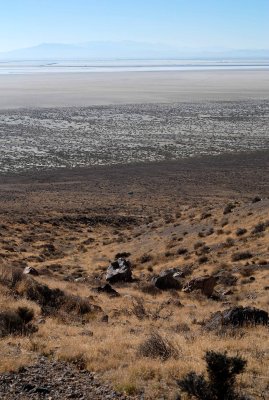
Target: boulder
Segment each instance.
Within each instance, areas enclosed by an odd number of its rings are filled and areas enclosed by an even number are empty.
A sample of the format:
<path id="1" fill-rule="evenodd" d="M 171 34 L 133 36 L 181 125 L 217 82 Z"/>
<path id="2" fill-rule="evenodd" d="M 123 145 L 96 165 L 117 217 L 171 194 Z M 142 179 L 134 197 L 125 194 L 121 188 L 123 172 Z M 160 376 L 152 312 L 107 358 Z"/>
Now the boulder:
<path id="1" fill-rule="evenodd" d="M 157 276 L 152 279 L 152 280 L 154 284 L 158 289 L 165 290 L 172 289 L 181 290 L 182 286 L 181 282 L 177 279 L 182 276 L 181 275 L 181 271 L 180 270 L 175 268 L 171 268 L 163 271 Z"/>
<path id="2" fill-rule="evenodd" d="M 113 297 L 119 296 L 119 294 L 115 289 L 114 290 L 110 284 L 106 284 L 102 286 L 100 286 L 94 289 L 96 291 L 100 293 L 105 293 Z"/>
<path id="3" fill-rule="evenodd" d="M 195 290 L 201 290 L 201 292 L 205 295 L 209 297 L 213 294 L 214 288 L 217 282 L 218 278 L 213 276 L 206 275 L 204 276 L 195 278 L 190 281 L 185 285 L 184 286 L 182 290 L 187 293 L 191 292 Z"/>
<path id="4" fill-rule="evenodd" d="M 29 274 L 34 276 L 38 276 L 39 274 L 39 273 L 35 268 L 28 266 L 24 268 L 23 274 Z"/>
<path id="5" fill-rule="evenodd" d="M 111 283 L 120 282 L 128 282 L 132 281 L 132 274 L 131 265 L 129 261 L 124 258 L 118 258 L 118 259 L 110 264 L 107 270 L 106 276 L 106 280 Z"/>
<path id="6" fill-rule="evenodd" d="M 263 310 L 252 307 L 246 307 L 241 306 L 237 307 L 233 307 L 225 310 L 221 312 L 219 311 L 213 314 L 209 320 L 205 324 L 205 328 L 210 330 L 219 328 L 223 326 L 229 326 L 240 327 L 250 325 L 254 326 L 259 325 L 268 325 L 269 321 L 269 316 L 267 312 Z"/>

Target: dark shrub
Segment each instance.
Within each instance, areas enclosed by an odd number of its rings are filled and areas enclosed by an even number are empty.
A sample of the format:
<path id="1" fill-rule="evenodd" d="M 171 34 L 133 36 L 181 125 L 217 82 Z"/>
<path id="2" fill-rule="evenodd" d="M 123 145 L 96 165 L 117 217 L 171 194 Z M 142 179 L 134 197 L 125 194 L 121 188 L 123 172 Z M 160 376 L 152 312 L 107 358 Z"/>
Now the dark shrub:
<path id="1" fill-rule="evenodd" d="M 52 289 L 46 285 L 38 282 L 31 278 L 26 278 L 22 281 L 17 289 L 17 293 L 22 296 L 30 300 L 35 302 L 40 305 L 43 313 L 46 314 L 53 314 L 59 311 L 64 312 L 70 315 L 83 315 L 92 312 L 98 311 L 97 309 L 98 307 L 90 303 L 88 299 L 66 293 L 58 288 Z"/>
<path id="2" fill-rule="evenodd" d="M 264 232 L 267 227 L 268 227 L 268 223 L 264 223 L 262 222 L 260 223 L 259 223 L 253 228 L 251 232 L 252 234 L 256 234 Z"/>
<path id="3" fill-rule="evenodd" d="M 141 284 L 140 289 L 141 291 L 146 294 L 151 294 L 149 295 L 155 296 L 161 293 L 161 290 L 157 288 L 154 284 L 150 283 L 146 283 L 142 285 Z"/>
<path id="4" fill-rule="evenodd" d="M 252 199 L 252 203 L 256 203 L 261 201 L 261 197 L 260 196 L 256 196 Z"/>
<path id="5" fill-rule="evenodd" d="M 239 357 L 228 357 L 226 352 L 222 353 L 211 351 L 206 351 L 205 359 L 207 366 L 207 371 L 208 379 L 206 379 L 204 375 L 199 375 L 192 371 L 181 380 L 177 382 L 181 390 L 190 396 L 200 400 L 243 400 L 245 397 L 238 394 L 235 389 L 235 383 L 236 375 L 237 375 L 245 371 L 246 361 Z"/>
<path id="6" fill-rule="evenodd" d="M 168 251 L 164 253 L 165 257 L 171 257 L 175 255 L 173 252 Z"/>
<path id="7" fill-rule="evenodd" d="M 0 283 L 6 286 L 11 289 L 13 289 L 17 284 L 19 282 L 23 279 L 23 273 L 20 269 L 8 266 L 2 265 L 0 268 Z"/>
<path id="8" fill-rule="evenodd" d="M 225 215 L 232 212 L 232 210 L 236 207 L 235 204 L 231 203 L 228 203 L 225 207 L 223 213 Z"/>
<path id="9" fill-rule="evenodd" d="M 132 254 L 128 252 L 120 252 L 116 254 L 114 258 L 115 258 L 116 261 L 118 258 L 127 258 Z"/>
<path id="10" fill-rule="evenodd" d="M 220 271 L 214 276 L 218 277 L 218 283 L 227 286 L 232 286 L 236 285 L 237 281 L 237 277 L 231 274 L 230 272 L 223 270 L 224 271 Z"/>
<path id="11" fill-rule="evenodd" d="M 224 243 L 224 247 L 233 247 L 235 243 L 235 240 L 233 238 L 229 237 L 225 240 L 227 241 Z"/>
<path id="12" fill-rule="evenodd" d="M 243 228 L 238 228 L 236 231 L 236 235 L 239 236 L 240 236 L 244 235 L 247 231 L 247 229 Z"/>
<path id="13" fill-rule="evenodd" d="M 194 249 L 196 250 L 201 247 L 205 245 L 205 242 L 199 241 L 194 244 Z"/>
<path id="14" fill-rule="evenodd" d="M 204 255 L 200 257 L 199 257 L 198 261 L 200 265 L 201 264 L 208 262 L 208 257 Z"/>
<path id="15" fill-rule="evenodd" d="M 233 254 L 232 257 L 232 261 L 238 261 L 248 259 L 253 257 L 252 253 L 248 251 L 243 251 L 245 252 L 238 252 Z"/>
<path id="16" fill-rule="evenodd" d="M 140 263 L 146 263 L 152 260 L 153 257 L 151 255 L 147 254 L 143 254 L 140 259 Z"/>
<path id="17" fill-rule="evenodd" d="M 206 212 L 206 211 L 202 213 L 201 216 L 201 220 L 206 219 L 212 216 L 213 215 L 209 212 Z"/>
<path id="18" fill-rule="evenodd" d="M 179 255 L 183 255 L 187 253 L 188 253 L 188 249 L 184 248 L 180 248 L 177 250 L 177 254 Z"/>
<path id="19" fill-rule="evenodd" d="M 25 335 L 33 332 L 37 330 L 34 326 L 30 324 L 34 316 L 34 312 L 26 307 L 20 307 L 16 310 L 1 311 L 0 316 L 0 338 L 11 334 L 16 335 Z"/>

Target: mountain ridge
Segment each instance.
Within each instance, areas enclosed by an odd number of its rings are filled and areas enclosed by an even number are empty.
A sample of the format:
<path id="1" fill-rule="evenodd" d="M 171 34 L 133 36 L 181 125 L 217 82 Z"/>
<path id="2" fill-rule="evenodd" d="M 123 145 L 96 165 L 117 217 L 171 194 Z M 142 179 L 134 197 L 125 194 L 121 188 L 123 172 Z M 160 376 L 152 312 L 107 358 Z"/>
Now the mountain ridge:
<path id="1" fill-rule="evenodd" d="M 260 58 L 269 58 L 269 49 L 213 49 L 207 48 L 201 49 L 181 48 L 164 44 L 129 41 L 121 41 L 117 42 L 109 41 L 94 41 L 75 44 L 63 43 L 42 43 L 38 45 L 5 52 L 0 52 L 0 59 L 16 59 L 20 60 L 37 59 L 99 59 L 113 59 L 117 58 L 124 59 L 145 59 L 158 58 L 163 59 L 168 58 L 172 59 L 197 58 L 223 58 L 227 57 L 232 58 L 251 58 L 255 59 Z"/>

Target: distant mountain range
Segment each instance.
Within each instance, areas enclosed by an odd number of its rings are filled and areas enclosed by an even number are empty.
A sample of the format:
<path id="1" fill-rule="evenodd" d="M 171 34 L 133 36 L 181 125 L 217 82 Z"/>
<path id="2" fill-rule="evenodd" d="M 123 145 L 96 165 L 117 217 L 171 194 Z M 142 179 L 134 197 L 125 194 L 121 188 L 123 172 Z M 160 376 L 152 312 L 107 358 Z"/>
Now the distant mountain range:
<path id="1" fill-rule="evenodd" d="M 239 49 L 235 50 L 231 49 L 195 49 L 179 48 L 168 45 L 126 41 L 120 42 L 90 42 L 78 44 L 45 43 L 33 47 L 25 48 L 3 53 L 0 53 L 0 60 L 47 60 L 64 59 L 68 60 L 75 59 L 160 59 L 217 58 L 229 58 L 240 59 L 244 58 L 253 59 L 269 59 L 269 49 L 262 49 L 258 50 L 248 49 Z"/>

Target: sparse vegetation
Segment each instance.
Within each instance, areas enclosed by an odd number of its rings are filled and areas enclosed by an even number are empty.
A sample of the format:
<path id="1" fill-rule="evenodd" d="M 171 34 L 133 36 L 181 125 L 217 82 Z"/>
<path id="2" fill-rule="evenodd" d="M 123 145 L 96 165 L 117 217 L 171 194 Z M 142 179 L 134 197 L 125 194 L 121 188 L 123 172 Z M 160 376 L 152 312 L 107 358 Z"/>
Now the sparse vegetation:
<path id="1" fill-rule="evenodd" d="M 249 251 L 241 251 L 243 252 L 238 252 L 233 254 L 232 257 L 232 261 L 237 261 L 249 259 L 253 257 L 252 253 Z"/>
<path id="2" fill-rule="evenodd" d="M 248 199 L 230 215 L 227 228 L 219 229 L 223 221 L 223 199 L 214 199 L 215 205 L 209 208 L 214 217 L 201 220 L 200 216 L 208 203 L 195 199 L 195 206 L 181 204 L 180 225 L 163 222 L 164 214 L 176 215 L 171 205 L 163 207 L 162 203 L 138 208 L 136 203 L 130 211 L 118 204 L 113 213 L 121 212 L 125 216 L 132 212 L 138 224 L 127 224 L 125 218 L 115 218 L 111 226 L 108 217 L 95 219 L 87 213 L 87 218 L 72 211 L 70 218 L 63 218 L 60 211 L 26 217 L 25 223 L 18 223 L 16 214 L 2 216 L 5 228 L 0 229 L 0 299 L 1 313 L 7 320 L 20 321 L 17 311 L 19 307 L 32 311 L 34 315 L 31 321 L 18 324 L 16 328 L 1 330 L 1 371 L 15 370 L 25 364 L 33 363 L 43 355 L 53 362 L 58 359 L 70 363 L 78 368 L 96 372 L 104 382 L 110 382 L 113 387 L 131 396 L 142 396 L 147 400 L 168 396 L 169 400 L 176 398 L 178 390 L 176 379 L 184 380 L 190 370 L 201 376 L 204 369 L 202 357 L 209 348 L 222 355 L 227 348 L 230 354 L 247 359 L 250 367 L 234 385 L 234 393 L 243 393 L 250 398 L 257 399 L 266 392 L 266 381 L 257 377 L 266 375 L 268 329 L 266 318 L 268 307 L 268 288 L 266 284 L 269 245 L 266 230 L 260 234 L 251 234 L 253 227 L 268 219 L 268 206 L 266 198 L 262 203 L 263 209 L 257 212 Z M 120 256 L 130 258 L 133 279 L 129 282 L 111 282 L 111 291 L 118 293 L 114 297 L 102 289 L 106 284 L 106 276 L 108 265 Z M 174 274 L 177 285 L 163 290 L 155 286 L 155 278 L 167 270 Z M 181 290 L 191 282 L 205 276 L 217 278 L 213 288 L 205 285 L 194 285 L 191 290 Z M 23 274 L 26 266 L 39 270 L 37 276 Z M 51 251 L 54 255 L 39 259 L 42 250 Z M 158 208 L 149 225 L 147 213 L 153 214 L 152 206 Z M 233 323 L 222 324 L 226 317 L 225 310 Z M 238 227 L 248 230 L 243 234 L 237 235 Z M 209 383 L 209 376 L 204 374 L 205 382 Z M 203 239 L 198 238 L 199 231 L 203 233 Z M 110 206 L 104 205 L 106 215 Z M 99 200 L 95 202 L 99 213 Z M 258 312 L 253 313 L 254 303 Z"/>
<path id="3" fill-rule="evenodd" d="M 240 357 L 231 357 L 227 356 L 227 353 L 222 353 L 211 351 L 207 351 L 205 357 L 208 378 L 207 380 L 203 374 L 196 374 L 194 371 L 187 374 L 184 379 L 178 381 L 178 384 L 182 391 L 187 393 L 190 396 L 200 400 L 242 400 L 247 398 L 241 395 L 236 391 L 235 384 L 236 376 L 244 372 L 247 362 Z"/>
<path id="4" fill-rule="evenodd" d="M 38 329 L 34 325 L 30 324 L 34 316 L 34 312 L 26 307 L 19 307 L 14 310 L 0 311 L 0 338 L 9 335 L 26 335 L 34 332 Z"/>
<path id="5" fill-rule="evenodd" d="M 157 332 L 152 332 L 149 336 L 144 342 L 139 345 L 138 354 L 144 357 L 155 358 L 159 358 L 164 361 L 170 358 L 175 358 L 180 354 L 177 348 L 167 339 L 163 337 Z"/>
<path id="6" fill-rule="evenodd" d="M 228 203 L 225 207 L 223 211 L 224 216 L 225 215 L 231 213 L 234 208 L 236 207 L 236 205 L 232 203 Z"/>

